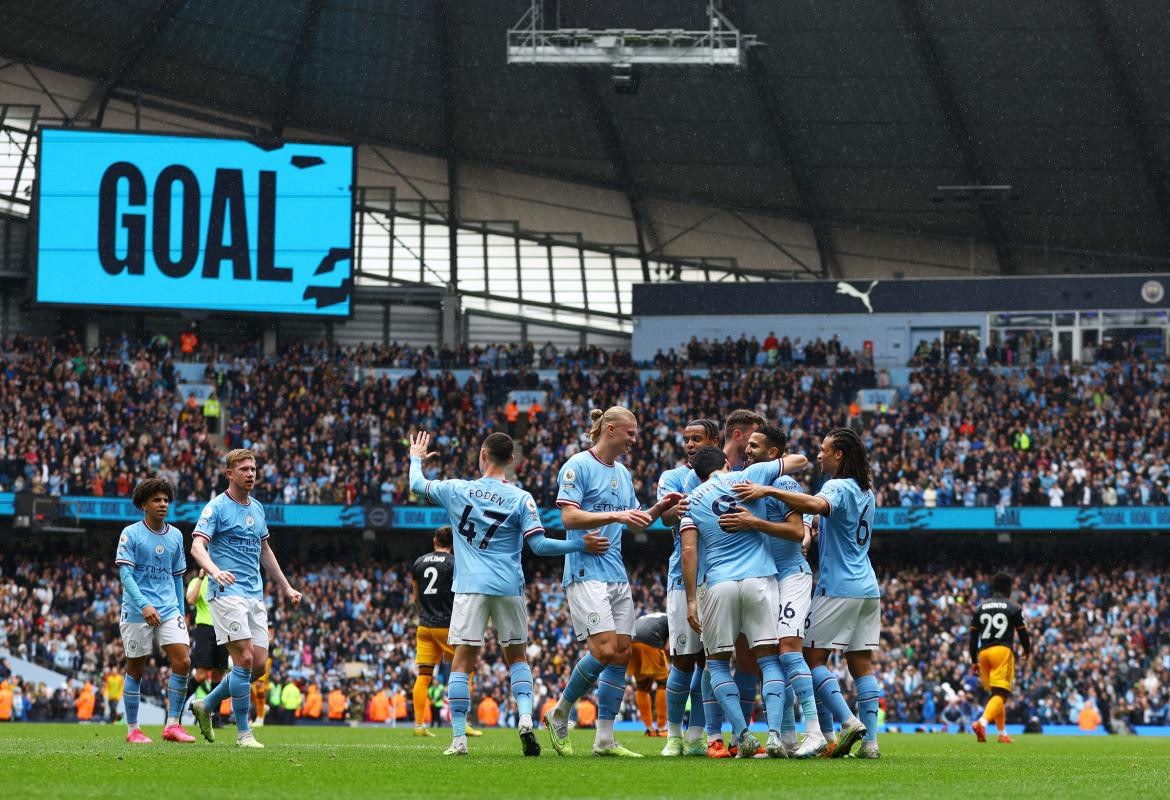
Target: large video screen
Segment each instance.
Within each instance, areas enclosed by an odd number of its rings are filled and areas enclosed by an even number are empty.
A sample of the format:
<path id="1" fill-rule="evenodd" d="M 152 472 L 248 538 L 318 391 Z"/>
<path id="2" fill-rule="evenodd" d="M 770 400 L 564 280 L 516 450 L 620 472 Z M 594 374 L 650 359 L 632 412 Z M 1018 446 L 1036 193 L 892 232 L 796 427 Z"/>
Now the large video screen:
<path id="1" fill-rule="evenodd" d="M 46 128 L 40 132 L 36 216 L 37 301 L 46 304 L 153 309 L 196 309 L 231 312 L 346 317 L 351 313 L 354 152 L 351 146 L 290 142 L 277 146 L 220 138 Z"/>

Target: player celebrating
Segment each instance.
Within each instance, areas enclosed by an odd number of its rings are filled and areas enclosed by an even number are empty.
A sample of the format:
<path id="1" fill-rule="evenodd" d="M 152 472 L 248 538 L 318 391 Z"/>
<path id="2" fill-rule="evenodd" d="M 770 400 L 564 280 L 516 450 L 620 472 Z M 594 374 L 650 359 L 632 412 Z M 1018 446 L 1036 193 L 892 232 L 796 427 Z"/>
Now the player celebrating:
<path id="1" fill-rule="evenodd" d="M 730 534 L 720 529 L 718 516 L 739 506 L 731 489 L 738 483 L 761 481 L 770 483 L 781 475 L 780 461 L 752 465 L 742 472 L 730 473 L 725 453 L 717 447 L 705 447 L 694 456 L 693 467 L 703 483 L 687 496 L 688 510 L 681 523 L 683 571 L 691 626 L 702 632 L 712 690 L 737 740 L 739 758 L 753 757 L 761 745 L 749 731 L 738 688 L 730 673 L 730 661 L 738 637 L 743 633 L 764 677 L 765 697 L 771 697 L 766 707 L 770 730 L 766 752 L 771 756 L 785 756 L 779 735 L 784 680 L 777 649 L 778 594 L 775 569 L 763 534 L 753 531 Z M 697 587 L 698 555 L 701 540 L 706 582 L 700 597 Z M 756 516 L 763 517 L 763 503 L 753 503 Z"/>
<path id="2" fill-rule="evenodd" d="M 787 505 L 792 512 L 820 514 L 820 573 L 805 632 L 805 657 L 812 669 L 817 695 L 844 724 L 832 758 L 846 757 L 859 738 L 866 737 L 856 757 L 880 758 L 876 735 L 880 689 L 871 669 L 872 650 L 880 645 L 880 595 L 875 574 L 868 558 L 875 504 L 870 468 L 864 444 L 854 430 L 839 427 L 824 438 L 817 461 L 830 477 L 815 496 L 758 485 L 736 486 L 737 497 L 745 501 L 771 497 Z M 843 699 L 837 679 L 826 666 L 830 649 L 843 650 L 858 691 L 858 720 Z"/>
<path id="3" fill-rule="evenodd" d="M 682 498 L 681 493 L 667 493 L 647 512 L 640 509 L 628 469 L 616 461 L 637 440 L 638 422 L 628 409 L 615 406 L 603 412 L 595 408 L 590 414 L 592 447 L 569 458 L 559 471 L 557 501 L 568 540 L 574 541 L 598 527 L 611 545 L 604 554 L 577 553 L 566 556 L 563 581 L 577 639 L 588 643 L 588 651 L 578 662 L 556 705 L 544 717 L 554 749 L 561 755 L 571 755 L 572 749 L 568 737 L 568 718 L 573 705 L 599 682 L 597 727 L 592 753 L 597 756 L 642 757 L 615 742 L 613 735 L 614 718 L 620 706 L 635 627 L 633 604 L 621 551 L 622 528 L 645 529 Z"/>
<path id="4" fill-rule="evenodd" d="M 168 688 L 168 712 L 162 739 L 177 742 L 194 742 L 180 723 L 190 665 L 189 637 L 184 620 L 185 610 L 182 580 L 186 568 L 181 531 L 165 522 L 175 489 L 167 480 L 149 477 L 138 484 L 131 495 L 134 505 L 144 512 L 144 519 L 124 528 L 119 538 L 115 560 L 123 588 L 120 629 L 127 660 L 123 697 L 128 728 L 127 742 L 138 744 L 152 743 L 139 727 L 140 684 L 146 660 L 156 643 L 165 652 L 169 660 L 171 673 Z"/>
<path id="5" fill-rule="evenodd" d="M 666 613 L 659 612 L 643 615 L 636 620 L 635 631 L 631 646 L 631 657 L 628 664 L 628 672 L 635 682 L 637 708 L 646 729 L 646 736 L 666 736 L 666 700 L 665 683 L 668 679 L 668 664 L 666 650 L 669 634 L 669 627 Z M 651 691 L 652 687 L 654 696 L 652 704 Z"/>
<path id="6" fill-rule="evenodd" d="M 260 678 L 266 671 L 269 643 L 268 623 L 260 566 L 276 581 L 282 595 L 295 604 L 300 602 L 302 594 L 291 587 L 268 542 L 269 535 L 263 505 L 250 495 L 256 479 L 257 469 L 255 456 L 247 449 L 234 449 L 225 456 L 228 489 L 206 505 L 194 528 L 191 555 L 210 578 L 208 601 L 218 644 L 226 644 L 233 664 L 233 670 L 204 699 L 192 701 L 191 708 L 206 741 L 213 742 L 215 738 L 207 708 L 215 709 L 229 694 L 237 728 L 237 747 L 256 749 L 263 748 L 253 735 L 248 717 L 252 680 Z"/>
<path id="7" fill-rule="evenodd" d="M 1015 659 L 1013 650 L 1015 635 L 1019 636 L 1025 660 L 1031 656 L 1030 636 L 1024 625 L 1021 607 L 1011 600 L 1012 584 L 1011 576 L 1005 573 L 998 573 L 991 579 L 992 596 L 977 607 L 972 618 L 969 641 L 970 654 L 985 690 L 990 690 L 991 696 L 980 719 L 971 725 L 979 743 L 986 742 L 986 727 L 994 720 L 999 732 L 997 742 L 1008 744 L 1013 743 L 1005 728 L 1006 717 L 1005 704 L 1013 688 Z"/>
<path id="8" fill-rule="evenodd" d="M 454 538 L 456 555 L 453 581 L 454 599 L 447 642 L 455 647 L 448 688 L 453 740 L 445 755 L 467 755 L 466 720 L 470 704 L 469 677 L 476 665 L 490 618 L 509 667 L 511 690 L 517 705 L 520 737 L 525 756 L 539 756 L 540 749 L 532 730 L 532 674 L 525 652 L 528 635 L 527 605 L 523 596 L 524 578 L 520 558 L 525 540 L 537 555 L 604 554 L 609 544 L 604 538 L 591 534 L 569 541 L 547 539 L 532 495 L 505 481 L 505 469 L 513 460 L 513 439 L 500 431 L 486 436 L 479 453 L 479 480 L 427 480 L 422 473 L 422 459 L 429 457 L 430 433 L 419 431 L 410 437 L 410 486 L 413 493 L 446 508 L 458 536 Z"/>
<path id="9" fill-rule="evenodd" d="M 805 535 L 803 516 L 775 498 L 766 498 L 766 519 L 759 519 L 745 509 L 725 513 L 719 518 L 720 527 L 729 532 L 757 530 L 768 536 L 768 546 L 779 577 L 779 643 L 780 661 L 789 686 L 799 700 L 806 725 L 806 738 L 798 749 L 794 728 L 789 729 L 791 704 L 786 698 L 781 739 L 787 754 L 800 758 L 813 757 L 827 749 L 827 742 L 820 731 L 810 669 L 802 653 L 804 623 L 809 611 L 812 593 L 812 571 L 802 551 Z M 787 446 L 787 437 L 779 427 L 767 425 L 750 435 L 747 451 L 748 464 L 771 462 L 782 457 Z M 798 483 L 787 475 L 782 475 L 772 483 L 772 487 L 792 492 L 802 492 Z"/>

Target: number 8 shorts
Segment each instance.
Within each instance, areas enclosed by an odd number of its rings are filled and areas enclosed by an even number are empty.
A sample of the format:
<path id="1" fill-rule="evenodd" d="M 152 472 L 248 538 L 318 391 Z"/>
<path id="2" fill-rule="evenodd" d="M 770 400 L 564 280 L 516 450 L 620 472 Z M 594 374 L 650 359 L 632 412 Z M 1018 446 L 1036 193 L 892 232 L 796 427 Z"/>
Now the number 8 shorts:
<path id="1" fill-rule="evenodd" d="M 159 627 L 153 627 L 144 622 L 121 622 L 120 627 L 121 636 L 127 658 L 138 658 L 151 655 L 155 643 L 161 648 L 173 644 L 181 644 L 189 646 L 189 638 L 185 623 L 180 615 L 163 621 Z"/>
<path id="2" fill-rule="evenodd" d="M 819 596 L 812 599 L 808 625 L 804 638 L 806 647 L 843 650 L 847 652 L 878 649 L 880 645 L 880 598 L 852 598 Z"/>

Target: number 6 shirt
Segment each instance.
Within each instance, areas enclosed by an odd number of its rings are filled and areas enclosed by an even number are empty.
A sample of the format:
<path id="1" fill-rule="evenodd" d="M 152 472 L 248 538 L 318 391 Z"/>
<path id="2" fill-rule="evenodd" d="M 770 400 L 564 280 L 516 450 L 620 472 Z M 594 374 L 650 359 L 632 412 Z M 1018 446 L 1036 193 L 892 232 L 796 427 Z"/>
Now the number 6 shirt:
<path id="1" fill-rule="evenodd" d="M 820 566 L 816 595 L 823 596 L 853 598 L 874 598 L 880 596 L 877 580 L 868 556 L 876 501 L 872 490 L 862 490 L 854 479 L 829 479 L 817 494 L 828 502 L 830 509 L 828 514 L 822 515 L 819 540 Z"/>

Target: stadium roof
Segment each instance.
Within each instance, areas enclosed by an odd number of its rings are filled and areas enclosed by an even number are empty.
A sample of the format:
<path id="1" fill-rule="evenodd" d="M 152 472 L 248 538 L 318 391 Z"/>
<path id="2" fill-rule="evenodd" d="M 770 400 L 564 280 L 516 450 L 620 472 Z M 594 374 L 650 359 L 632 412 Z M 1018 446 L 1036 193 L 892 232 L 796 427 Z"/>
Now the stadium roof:
<path id="1" fill-rule="evenodd" d="M 451 158 L 623 189 L 636 215 L 641 197 L 657 197 L 794 218 L 810 223 L 822 248 L 831 248 L 830 222 L 990 242 L 1004 271 L 1016 269 L 1014 247 L 1046 245 L 1162 258 L 1170 251 L 1170 18 L 1156 0 L 1090 0 L 1058 8 L 1038 0 L 876 0 L 866 3 L 819 0 L 726 0 L 721 8 L 742 31 L 760 37 L 747 69 L 645 68 L 637 95 L 613 95 L 606 71 L 505 65 L 505 33 L 531 5 L 527 0 L 252 0 L 51 0 L 0 3 L 0 54 L 100 81 L 86 111 L 96 114 L 112 89 L 135 90 L 254 117 L 277 131 L 294 127 Z M 704 0 L 669 3 L 562 0 L 562 25 L 578 27 L 704 28 Z M 1010 185 L 983 197 L 939 186 Z"/>

